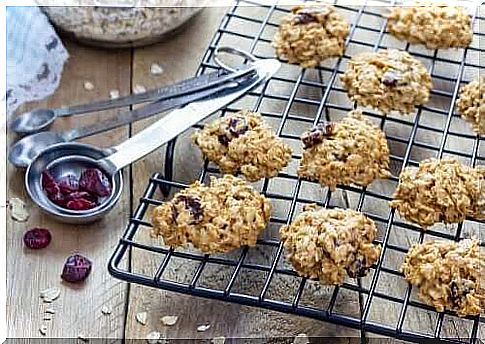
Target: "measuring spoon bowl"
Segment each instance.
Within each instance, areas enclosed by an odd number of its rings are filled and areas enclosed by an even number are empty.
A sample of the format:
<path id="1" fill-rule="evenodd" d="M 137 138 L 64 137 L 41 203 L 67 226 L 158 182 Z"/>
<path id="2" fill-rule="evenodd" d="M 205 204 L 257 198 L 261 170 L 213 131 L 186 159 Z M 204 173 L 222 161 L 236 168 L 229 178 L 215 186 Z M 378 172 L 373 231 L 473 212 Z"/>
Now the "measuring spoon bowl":
<path id="1" fill-rule="evenodd" d="M 33 161 L 36 156 L 49 147 L 58 143 L 66 142 L 67 140 L 59 133 L 48 131 L 42 132 L 27 136 L 21 139 L 10 147 L 8 155 L 8 160 L 15 166 L 25 168 Z"/>
<path id="2" fill-rule="evenodd" d="M 50 126 L 54 122 L 57 117 L 57 115 L 54 110 L 50 109 L 34 109 L 36 110 L 29 111 L 15 118 L 12 122 L 10 126 L 11 130 L 20 134 L 26 134 L 43 130 Z"/>
<path id="3" fill-rule="evenodd" d="M 113 149 L 101 149 L 91 145 L 70 142 L 56 144 L 48 148 L 41 152 L 28 168 L 25 175 L 25 183 L 28 194 L 37 205 L 46 213 L 52 216 L 59 221 L 67 223 L 78 224 L 85 224 L 93 222 L 101 218 L 114 207 L 121 196 L 123 183 L 121 170 L 111 175 L 100 166 L 97 162 L 113 153 Z M 111 184 L 112 190 L 110 195 L 100 200 L 100 204 L 96 207 L 88 210 L 72 210 L 63 208 L 55 204 L 49 200 L 39 181 L 42 177 L 42 172 L 48 170 L 55 179 L 58 179 L 69 174 L 74 175 L 79 178 L 82 172 L 88 168 L 97 168 L 102 170 L 109 179 Z"/>

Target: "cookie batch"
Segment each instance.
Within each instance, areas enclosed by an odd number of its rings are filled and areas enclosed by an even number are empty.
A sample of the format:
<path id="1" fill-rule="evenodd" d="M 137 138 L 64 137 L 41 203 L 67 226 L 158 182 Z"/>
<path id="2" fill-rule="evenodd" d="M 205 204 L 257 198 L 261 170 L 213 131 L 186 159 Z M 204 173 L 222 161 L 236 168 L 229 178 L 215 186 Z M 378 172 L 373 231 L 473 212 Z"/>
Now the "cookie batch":
<path id="1" fill-rule="evenodd" d="M 204 158 L 217 165 L 224 176 L 220 178 L 211 177 L 209 185 L 196 182 L 178 193 L 169 201 L 155 208 L 152 215 L 153 236 L 161 238 L 165 244 L 175 247 L 192 246 L 204 253 L 225 253 L 244 246 L 254 246 L 271 218 L 271 203 L 248 182 L 279 176 L 292 160 L 292 150 L 256 112 L 244 110 L 217 119 L 195 132 L 192 139 Z M 371 107 L 386 115 L 391 112 L 407 114 L 429 101 L 432 85 L 431 76 L 424 65 L 405 51 L 389 49 L 358 54 L 351 58 L 341 79 L 344 88 L 357 107 L 339 121 L 319 123 L 302 134 L 300 143 L 303 151 L 297 171 L 298 178 L 314 181 L 333 191 L 338 185 L 368 186 L 376 180 L 391 177 L 389 150 L 385 132 L 364 115 L 360 107 Z M 280 227 L 279 232 L 287 260 L 300 276 L 319 280 L 322 284 L 341 285 L 346 279 L 366 276 L 381 254 L 375 223 L 363 213 L 349 209 L 329 209 L 310 204 L 288 224 Z M 424 230 L 438 223 L 459 223 L 468 218 L 485 221 L 485 166 L 469 167 L 452 158 L 422 160 L 417 167 L 406 167 L 402 171 L 390 205 L 403 219 L 418 225 Z M 466 239 L 459 241 L 431 241 L 411 246 L 400 269 L 406 280 L 418 290 L 420 298 L 439 312 L 452 311 L 461 316 L 481 314 L 485 308 L 485 284 L 479 272 L 485 265 L 477 239 Z M 335 7 L 315 2 L 309 2 L 295 7 L 282 20 L 273 41 L 276 57 L 305 68 L 315 67 L 327 58 L 343 56 L 350 26 Z M 467 47 L 473 36 L 469 15 L 463 7 L 441 5 L 429 6 L 417 2 L 412 5 L 392 8 L 388 14 L 387 31 L 398 39 L 436 49 Z M 461 87 L 456 106 L 457 111 L 479 136 L 485 134 L 485 110 L 484 89 L 485 79 L 481 77 Z"/>

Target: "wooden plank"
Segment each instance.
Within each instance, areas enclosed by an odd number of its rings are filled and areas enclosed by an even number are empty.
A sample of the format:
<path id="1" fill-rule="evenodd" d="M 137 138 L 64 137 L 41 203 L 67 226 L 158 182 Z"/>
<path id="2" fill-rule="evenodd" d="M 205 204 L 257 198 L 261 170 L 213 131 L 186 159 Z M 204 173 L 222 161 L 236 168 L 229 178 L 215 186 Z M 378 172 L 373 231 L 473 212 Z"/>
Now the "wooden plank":
<path id="1" fill-rule="evenodd" d="M 9 218 L 7 225 L 7 292 L 8 298 L 7 305 L 8 337 L 42 337 L 38 330 L 43 323 L 44 310 L 50 305 L 56 312 L 51 321 L 44 321 L 47 325 L 47 337 L 76 338 L 81 334 L 87 337 L 110 338 L 121 338 L 123 334 L 126 290 L 127 285 L 110 277 L 106 268 L 109 257 L 127 220 L 129 209 L 129 192 L 128 183 L 125 178 L 125 190 L 121 200 L 114 210 L 102 221 L 86 226 L 68 225 L 56 222 L 40 212 L 29 199 L 23 184 L 23 172 L 8 165 L 8 198 L 17 197 L 26 202 L 30 212 L 30 217 L 27 223 L 14 222 Z M 67 48 L 71 55 L 63 73 L 61 84 L 55 94 L 45 101 L 29 104 L 18 111 L 41 107 L 65 106 L 108 97 L 110 89 L 119 89 L 122 94 L 129 92 L 130 78 L 131 54 L 129 50 L 119 51 L 110 51 L 83 47 L 67 41 Z M 74 286 L 61 283 L 60 275 L 66 257 L 74 252 L 81 252 L 93 260 L 93 270 L 87 281 L 82 285 Z M 23 232 L 32 227 L 47 227 L 54 236 L 51 245 L 46 249 L 34 252 L 24 248 L 22 241 Z M 128 138 L 128 131 L 126 127 L 89 138 L 83 141 L 107 147 Z M 54 128 L 69 128 L 79 124 L 90 123 L 116 113 L 111 111 L 107 113 L 97 114 L 58 120 Z M 58 287 L 61 291 L 60 298 L 51 304 L 43 304 L 39 296 L 39 291 L 49 287 Z M 94 91 L 88 91 L 82 86 L 85 79 L 91 81 L 95 86 Z M 101 312 L 103 305 L 112 308 L 112 314 L 106 317 Z M 14 135 L 8 135 L 11 143 L 14 139 Z"/>

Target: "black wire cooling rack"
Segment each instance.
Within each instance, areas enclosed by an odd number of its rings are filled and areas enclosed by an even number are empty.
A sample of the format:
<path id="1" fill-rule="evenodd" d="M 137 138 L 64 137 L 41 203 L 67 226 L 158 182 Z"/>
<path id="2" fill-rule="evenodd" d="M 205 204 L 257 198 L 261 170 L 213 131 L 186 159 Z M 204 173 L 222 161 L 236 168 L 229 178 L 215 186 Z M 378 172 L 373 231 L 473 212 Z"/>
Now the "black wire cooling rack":
<path id="1" fill-rule="evenodd" d="M 408 116 L 394 115 L 384 116 L 369 109 L 364 113 L 381 126 L 386 133 L 391 150 L 393 177 L 386 181 L 376 182 L 369 187 L 343 186 L 332 192 L 314 183 L 300 180 L 291 166 L 274 178 L 256 185 L 273 204 L 283 204 L 282 211 L 272 216 L 269 228 L 277 228 L 290 222 L 299 212 L 304 204 L 315 202 L 324 207 L 351 207 L 367 214 L 379 227 L 378 243 L 383 247 L 379 260 L 366 277 L 348 281 L 341 286 L 326 286 L 319 302 L 309 301 L 307 294 L 316 290 L 318 282 L 299 277 L 284 260 L 284 250 L 276 235 L 262 238 L 258 242 L 256 248 L 243 248 L 229 255 L 204 255 L 188 249 L 177 249 L 138 240 L 140 231 L 150 231 L 149 209 L 163 203 L 159 189 L 167 195 L 188 186 L 186 182 L 171 180 L 175 141 L 169 144 L 166 154 L 165 172 L 153 175 L 110 261 L 109 268 L 112 275 L 125 281 L 181 293 L 231 302 L 314 318 L 360 330 L 362 342 L 368 332 L 415 342 L 430 339 L 456 343 L 474 343 L 485 336 L 479 326 L 485 322 L 483 317 L 458 318 L 450 312 L 440 313 L 419 301 L 399 270 L 403 257 L 413 243 L 437 238 L 456 241 L 483 232 L 485 223 L 470 219 L 455 226 L 436 226 L 425 232 L 418 227 L 400 219 L 388 206 L 400 172 L 404 167 L 417 165 L 422 158 L 452 156 L 472 165 L 483 164 L 485 160 L 485 139 L 474 134 L 456 112 L 454 106 L 460 87 L 478 75 L 482 68 L 480 55 L 484 52 L 480 28 L 485 20 L 479 7 L 473 7 L 474 42 L 468 48 L 449 51 L 433 51 L 395 40 L 385 30 L 386 22 L 383 14 L 392 3 L 383 0 L 357 6 L 334 3 L 339 11 L 347 17 L 352 26 L 346 42 L 346 54 L 341 58 L 331 60 L 314 69 L 305 70 L 284 63 L 283 71 L 264 85 L 221 113 L 239 111 L 243 106 L 258 111 L 273 124 L 278 135 L 294 147 L 298 147 L 300 134 L 322 120 L 337 120 L 353 108 L 339 82 L 339 77 L 351 56 L 360 51 L 370 51 L 391 47 L 405 50 L 426 64 L 433 78 L 432 100 Z M 212 59 L 217 45 L 236 42 L 260 58 L 273 57 L 271 40 L 281 17 L 290 11 L 288 6 L 239 0 L 229 9 L 207 50 L 197 73 L 201 74 L 217 68 Z M 135 249 L 157 256 L 160 264 L 152 273 L 132 271 L 124 265 L 130 251 Z M 194 267 L 192 276 L 184 281 L 167 276 L 170 264 L 175 260 Z M 217 286 L 203 285 L 204 273 L 214 267 L 228 270 L 228 278 Z M 206 161 L 201 169 L 200 180 L 204 182 L 210 174 L 218 174 L 218 170 Z M 285 279 L 289 295 L 282 297 L 272 292 L 272 286 Z M 342 307 L 342 300 L 356 299 L 357 311 Z M 251 292 L 238 287 L 241 279 L 250 280 Z M 301 149 L 295 148 L 292 164 L 297 166 L 301 156 Z M 257 261 L 251 258 L 254 250 L 265 253 L 265 259 Z M 316 195 L 307 190 L 319 190 Z M 485 246 L 482 238 L 479 245 Z"/>

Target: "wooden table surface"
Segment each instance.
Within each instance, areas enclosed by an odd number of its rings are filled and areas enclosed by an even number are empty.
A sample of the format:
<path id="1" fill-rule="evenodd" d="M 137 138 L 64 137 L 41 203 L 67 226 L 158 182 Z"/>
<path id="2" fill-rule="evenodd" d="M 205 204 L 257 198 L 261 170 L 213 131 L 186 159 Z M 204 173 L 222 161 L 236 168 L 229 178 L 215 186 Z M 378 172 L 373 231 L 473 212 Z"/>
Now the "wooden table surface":
<path id="1" fill-rule="evenodd" d="M 211 338 L 221 336 L 228 338 L 293 337 L 299 333 L 306 333 L 311 336 L 341 337 L 328 342 L 335 343 L 357 342 L 358 331 L 299 317 L 215 301 L 196 298 L 125 283 L 111 277 L 107 270 L 107 263 L 142 192 L 150 175 L 163 167 L 163 148 L 124 170 L 125 182 L 123 196 L 114 210 L 103 221 L 87 226 L 68 225 L 56 222 L 43 214 L 31 203 L 23 185 L 23 173 L 9 165 L 7 172 L 8 182 L 8 198 L 17 197 L 26 202 L 31 216 L 25 223 L 7 220 L 7 314 L 9 338 L 42 338 L 38 328 L 47 323 L 47 338 L 65 338 L 64 343 L 75 343 L 78 336 L 103 339 L 99 343 L 112 343 L 118 340 L 146 338 L 148 333 L 159 330 L 165 338 Z M 24 106 L 18 111 L 39 107 L 57 107 L 108 97 L 111 89 L 118 89 L 123 96 L 138 84 L 148 89 L 168 84 L 194 75 L 203 53 L 227 8 L 218 7 L 207 9 L 179 34 L 166 42 L 143 48 L 129 50 L 104 50 L 87 47 L 71 42 L 64 42 L 71 56 L 63 72 L 60 88 L 49 99 Z M 93 260 L 94 267 L 91 275 L 85 283 L 75 288 L 61 283 L 60 274 L 65 258 L 73 252 L 81 252 Z M 89 138 L 81 141 L 105 147 L 112 146 L 126 139 L 155 120 L 150 119 Z M 46 250 L 32 251 L 24 249 L 22 241 L 23 232 L 32 227 L 47 227 L 54 236 L 51 244 Z M 199 155 L 186 144 L 182 143 L 177 147 L 176 172 L 191 169 L 193 157 Z M 60 287 L 60 298 L 50 305 L 44 304 L 39 297 L 39 291 L 49 287 Z M 139 269 L 149 269 L 159 263 L 142 255 L 132 254 L 130 264 Z M 179 319 L 175 326 L 163 326 L 159 318 L 165 315 L 177 315 Z M 55 128 L 69 128 L 76 125 L 78 119 L 68 118 L 55 122 Z M 160 75 L 152 75 L 149 68 L 153 62 L 159 63 L 165 71 Z M 43 321 L 46 306 L 52 306 L 56 312 L 51 321 Z M 136 314 L 145 310 L 149 316 L 144 326 L 135 320 Z M 84 116 L 83 123 L 94 122 L 108 114 Z M 92 82 L 96 88 L 90 92 L 83 87 L 84 80 Z M 197 332 L 199 324 L 211 324 L 210 329 L 205 332 Z M 410 320 L 419 326 L 430 319 L 417 318 Z M 111 308 L 111 314 L 105 316 L 102 312 L 103 307 Z M 385 317 L 385 308 L 376 312 Z M 12 135 L 8 135 L 9 143 L 16 138 Z"/>

